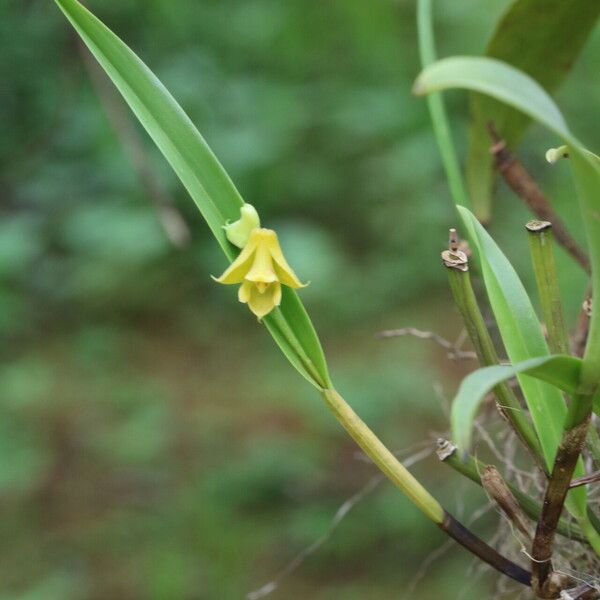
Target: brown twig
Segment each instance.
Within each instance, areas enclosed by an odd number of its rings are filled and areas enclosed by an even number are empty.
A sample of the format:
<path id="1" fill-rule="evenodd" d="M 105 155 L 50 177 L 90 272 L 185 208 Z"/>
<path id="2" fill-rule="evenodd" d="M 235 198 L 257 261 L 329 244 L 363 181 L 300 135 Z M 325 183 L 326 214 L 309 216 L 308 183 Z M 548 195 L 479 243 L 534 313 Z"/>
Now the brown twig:
<path id="1" fill-rule="evenodd" d="M 161 224 L 168 238 L 173 245 L 180 248 L 188 244 L 190 239 L 190 231 L 184 219 L 175 206 L 174 200 L 168 192 L 160 183 L 152 171 L 143 143 L 123 103 L 103 71 L 82 41 L 78 37 L 77 42 L 79 50 L 91 80 L 106 114 L 120 142 L 122 147 L 134 169 L 146 194 L 153 204 Z"/>
<path id="2" fill-rule="evenodd" d="M 537 218 L 551 222 L 556 239 L 565 249 L 582 267 L 586 272 L 590 274 L 590 261 L 586 253 L 568 231 L 563 221 L 554 210 L 535 181 L 522 164 L 507 147 L 506 143 L 500 137 L 492 122 L 487 126 L 493 142 L 490 151 L 495 159 L 496 167 L 508 185 L 525 203 Z"/>

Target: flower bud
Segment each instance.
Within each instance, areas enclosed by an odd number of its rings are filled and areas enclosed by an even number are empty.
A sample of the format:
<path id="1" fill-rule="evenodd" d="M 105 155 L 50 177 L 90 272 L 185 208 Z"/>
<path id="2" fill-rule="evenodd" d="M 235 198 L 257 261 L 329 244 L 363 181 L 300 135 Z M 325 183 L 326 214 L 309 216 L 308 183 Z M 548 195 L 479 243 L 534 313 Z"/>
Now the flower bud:
<path id="1" fill-rule="evenodd" d="M 555 164 L 559 159 L 564 158 L 568 158 L 569 154 L 567 145 L 562 146 L 548 149 L 545 155 L 546 160 L 551 164 Z"/>
<path id="2" fill-rule="evenodd" d="M 231 243 L 240 248 L 244 248 L 248 241 L 251 231 L 260 227 L 260 218 L 255 208 L 251 205 L 246 203 L 240 208 L 240 219 L 230 224 L 223 226 L 227 238 Z"/>

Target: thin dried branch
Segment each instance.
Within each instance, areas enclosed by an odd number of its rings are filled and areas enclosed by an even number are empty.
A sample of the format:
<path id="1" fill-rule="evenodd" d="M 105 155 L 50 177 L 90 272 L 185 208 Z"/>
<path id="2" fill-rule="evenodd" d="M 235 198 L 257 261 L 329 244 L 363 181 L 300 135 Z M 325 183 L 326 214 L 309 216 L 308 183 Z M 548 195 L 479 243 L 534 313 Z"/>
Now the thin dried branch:
<path id="1" fill-rule="evenodd" d="M 455 359 L 472 359 L 476 358 L 476 354 L 471 351 L 462 351 L 459 346 L 434 332 L 421 330 L 413 327 L 406 327 L 397 329 L 385 330 L 378 333 L 377 337 L 384 339 L 406 336 L 411 336 L 422 339 L 431 339 L 439 345 L 448 350 L 448 358 Z M 459 335 L 459 340 L 462 338 Z"/>

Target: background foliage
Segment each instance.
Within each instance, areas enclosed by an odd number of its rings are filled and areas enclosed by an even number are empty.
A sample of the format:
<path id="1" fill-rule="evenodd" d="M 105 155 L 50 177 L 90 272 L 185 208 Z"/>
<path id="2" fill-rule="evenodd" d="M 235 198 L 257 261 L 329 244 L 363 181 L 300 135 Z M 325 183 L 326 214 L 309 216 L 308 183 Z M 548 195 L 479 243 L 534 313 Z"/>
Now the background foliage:
<path id="1" fill-rule="evenodd" d="M 70 28 L 49 0 L 6 0 L 0 4 L 0 130 L 0 565 L 0 599 L 236 599 L 269 580 L 288 560 L 325 531 L 337 507 L 373 475 L 307 384 L 294 374 L 229 290 L 210 282 L 225 266 L 199 215 L 151 144 L 146 144 L 152 169 L 172 194 L 191 231 L 191 244 L 180 250 L 170 244 L 99 103 Z M 439 381 L 448 397 L 470 365 L 449 364 L 443 350 L 418 340 L 377 341 L 373 334 L 383 328 L 412 325 L 455 337 L 461 328 L 438 259 L 449 226 L 456 223 L 423 101 L 409 95 L 418 67 L 413 4 L 405 1 L 217 0 L 89 0 L 94 11 L 145 59 L 195 121 L 247 200 L 258 206 L 267 224 L 278 228 L 288 257 L 301 277 L 313 283 L 301 293 L 321 333 L 341 391 L 391 448 L 405 448 L 447 430 L 447 421 L 432 383 Z M 395 490 L 385 484 L 351 513 L 327 543 L 272 597 L 390 598 L 409 585 L 423 557 L 445 541 Z M 480 54 L 506 2 L 438 1 L 439 54 Z M 600 98 L 592 76 L 600 40 L 595 34 L 557 98 L 574 129 L 593 141 L 600 128 L 590 109 Z M 581 229 L 569 208 L 574 194 L 567 170 L 546 168 L 542 152 L 556 142 L 535 126 L 528 133 L 520 154 L 575 232 Z M 532 281 L 522 226 L 528 213 L 500 186 L 493 232 L 528 283 Z M 439 561 L 414 594 L 421 599 L 476 594 L 453 569 L 467 570 L 471 558 L 457 550 Z M 485 498 L 431 459 L 416 468 L 448 506 L 469 515 Z M 585 285 L 581 272 L 561 254 L 564 296 L 572 322 Z M 466 97 L 450 93 L 449 108 L 463 149 L 466 144 Z M 491 532 L 492 517 L 477 527 Z"/>

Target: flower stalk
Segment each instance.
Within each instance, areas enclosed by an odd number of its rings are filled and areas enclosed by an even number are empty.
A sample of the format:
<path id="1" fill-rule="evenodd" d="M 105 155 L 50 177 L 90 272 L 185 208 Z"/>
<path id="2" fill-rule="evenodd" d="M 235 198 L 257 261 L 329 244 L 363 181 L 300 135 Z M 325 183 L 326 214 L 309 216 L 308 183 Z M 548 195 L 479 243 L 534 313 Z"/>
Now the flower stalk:
<path id="1" fill-rule="evenodd" d="M 452 516 L 441 505 L 401 463 L 358 416 L 335 389 L 323 389 L 322 395 L 328 407 L 339 422 L 365 453 L 394 484 L 431 520 L 457 542 L 500 572 L 520 583 L 529 586 L 531 582 L 531 576 L 529 572 L 506 558 L 475 535 Z"/>

